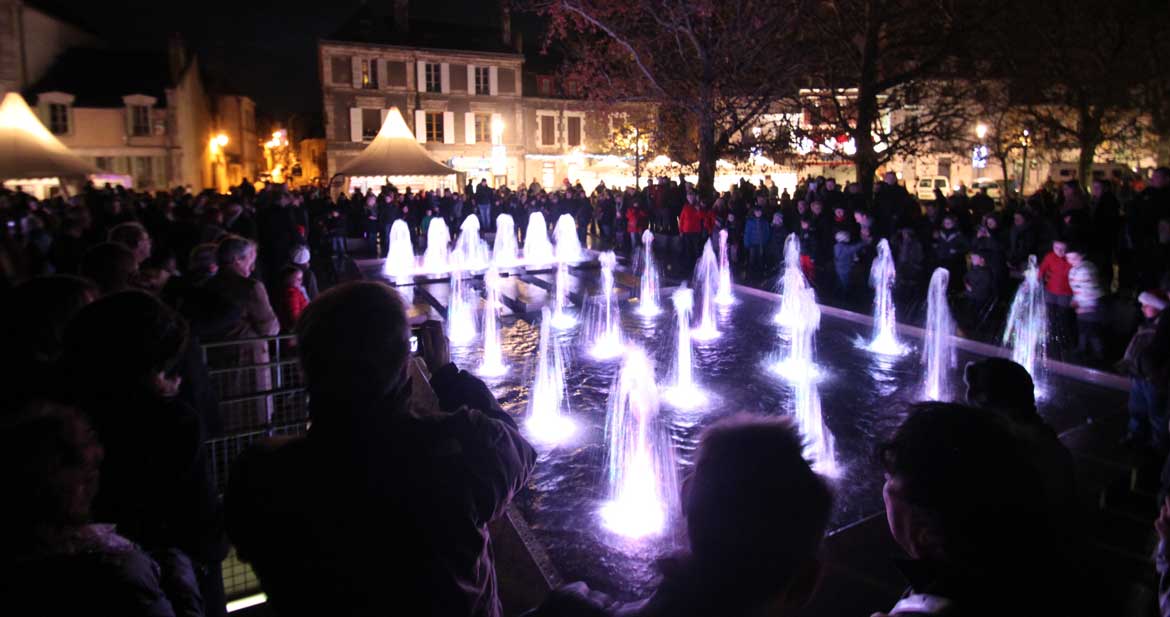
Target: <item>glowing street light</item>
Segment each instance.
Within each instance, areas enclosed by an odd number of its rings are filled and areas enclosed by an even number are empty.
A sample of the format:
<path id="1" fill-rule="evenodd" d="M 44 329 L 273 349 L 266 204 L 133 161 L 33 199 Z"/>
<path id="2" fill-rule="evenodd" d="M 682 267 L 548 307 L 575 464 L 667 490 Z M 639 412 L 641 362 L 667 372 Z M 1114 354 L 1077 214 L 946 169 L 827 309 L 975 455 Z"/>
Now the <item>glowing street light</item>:
<path id="1" fill-rule="evenodd" d="M 982 141 L 986 136 L 988 132 L 988 128 L 986 124 L 981 122 L 976 125 L 975 131 L 978 138 Z"/>

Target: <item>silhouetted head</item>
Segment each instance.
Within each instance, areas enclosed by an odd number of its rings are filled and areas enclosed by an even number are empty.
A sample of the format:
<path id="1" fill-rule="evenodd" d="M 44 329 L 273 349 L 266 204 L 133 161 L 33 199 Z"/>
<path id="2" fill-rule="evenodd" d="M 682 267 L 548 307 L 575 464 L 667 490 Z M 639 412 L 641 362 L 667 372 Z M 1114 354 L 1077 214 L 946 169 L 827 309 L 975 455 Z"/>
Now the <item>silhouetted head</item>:
<path id="1" fill-rule="evenodd" d="M 703 432 L 693 472 L 684 487 L 683 506 L 695 565 L 728 597 L 728 606 L 752 607 L 779 602 L 800 606 L 811 594 L 819 574 L 818 557 L 832 505 L 832 496 L 824 479 L 812 470 L 803 456 L 803 438 L 788 419 L 741 415 L 717 423 Z"/>
<path id="2" fill-rule="evenodd" d="M 102 242 L 87 250 L 83 257 L 80 269 L 82 276 L 91 280 L 95 283 L 102 294 L 108 294 L 130 289 L 134 277 L 138 271 L 138 262 L 133 251 L 122 243 L 114 242 Z"/>
<path id="3" fill-rule="evenodd" d="M 1025 420 L 1036 419 L 1035 386 L 1032 377 L 1022 365 L 1005 358 L 992 357 L 968 363 L 965 369 L 964 376 L 967 387 L 966 400 L 968 404 L 978 407 L 1003 411 L 1016 420 Z"/>
<path id="4" fill-rule="evenodd" d="M 379 282 L 361 281 L 339 285 L 321 294 L 305 309 L 298 322 L 296 330 L 301 362 L 311 399 L 313 421 L 346 422 L 345 414 L 356 413 L 400 389 L 406 381 L 410 331 L 406 309 L 399 294 L 389 286 Z M 335 418 L 324 414 L 338 414 Z"/>

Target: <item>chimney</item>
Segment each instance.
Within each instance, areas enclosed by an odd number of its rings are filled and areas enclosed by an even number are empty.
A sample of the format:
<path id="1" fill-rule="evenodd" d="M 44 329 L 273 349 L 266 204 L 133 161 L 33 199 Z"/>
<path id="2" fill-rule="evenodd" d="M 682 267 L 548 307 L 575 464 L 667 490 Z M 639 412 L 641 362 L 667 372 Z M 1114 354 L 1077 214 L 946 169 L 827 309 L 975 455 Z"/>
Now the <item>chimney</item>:
<path id="1" fill-rule="evenodd" d="M 177 84 L 187 64 L 187 54 L 185 42 L 181 34 L 176 32 L 171 34 L 168 40 L 168 66 L 170 79 L 172 84 Z"/>
<path id="2" fill-rule="evenodd" d="M 395 34 L 400 37 L 406 36 L 409 32 L 409 0 L 394 0 L 394 10 L 393 17 Z"/>
<path id="3" fill-rule="evenodd" d="M 500 5 L 501 33 L 501 39 L 505 47 L 511 47 L 514 42 L 512 38 L 511 23 L 509 0 L 501 0 Z"/>

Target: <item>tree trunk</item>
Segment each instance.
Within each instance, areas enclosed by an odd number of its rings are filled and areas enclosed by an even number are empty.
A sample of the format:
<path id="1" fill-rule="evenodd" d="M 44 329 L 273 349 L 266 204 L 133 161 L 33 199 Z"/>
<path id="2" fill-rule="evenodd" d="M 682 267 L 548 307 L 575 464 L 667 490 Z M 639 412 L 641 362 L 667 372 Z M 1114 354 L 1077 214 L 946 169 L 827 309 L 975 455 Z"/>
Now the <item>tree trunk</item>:
<path id="1" fill-rule="evenodd" d="M 706 198 L 710 197 L 714 191 L 713 184 L 715 172 L 717 154 L 715 150 L 714 127 L 714 119 L 713 114 L 705 112 L 700 114 L 698 131 L 699 135 L 698 164 L 698 176 L 697 189 L 700 195 Z"/>
<path id="2" fill-rule="evenodd" d="M 1007 156 L 998 156 L 1002 172 L 1002 181 L 1000 195 L 1001 204 L 1005 207 L 1007 206 L 1009 194 L 1009 164 Z M 1022 184 L 1020 192 L 1022 194 Z"/>
<path id="3" fill-rule="evenodd" d="M 1095 152 L 1102 140 L 1101 132 L 1102 118 L 1094 113 L 1087 105 L 1081 104 L 1079 111 L 1079 144 L 1080 148 L 1078 160 L 1078 181 L 1082 187 L 1087 188 L 1091 183 L 1092 178 L 1091 171 L 1095 156 Z"/>
<path id="4" fill-rule="evenodd" d="M 879 24 L 881 17 L 873 14 L 876 10 L 870 2 L 865 4 L 865 17 L 867 25 L 865 30 L 858 87 L 856 124 L 852 135 L 856 149 L 853 159 L 857 181 L 860 185 L 867 206 L 872 206 L 874 197 L 874 178 L 877 168 L 877 154 L 874 150 L 873 127 L 878 114 L 877 94 L 876 90 L 878 54 Z"/>

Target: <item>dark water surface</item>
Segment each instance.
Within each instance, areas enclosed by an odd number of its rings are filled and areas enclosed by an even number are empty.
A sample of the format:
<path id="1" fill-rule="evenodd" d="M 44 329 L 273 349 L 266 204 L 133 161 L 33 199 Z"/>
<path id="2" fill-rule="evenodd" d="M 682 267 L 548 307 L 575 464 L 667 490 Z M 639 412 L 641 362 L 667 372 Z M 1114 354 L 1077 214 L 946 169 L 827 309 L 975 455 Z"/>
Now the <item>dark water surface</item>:
<path id="1" fill-rule="evenodd" d="M 572 444 L 542 449 L 529 487 L 519 496 L 519 506 L 566 581 L 585 580 L 591 587 L 628 600 L 646 595 L 655 582 L 653 559 L 683 543 L 678 528 L 661 539 L 632 541 L 616 536 L 600 527 L 598 510 L 607 493 L 604 474 L 607 398 L 621 360 L 598 362 L 589 358 L 582 326 L 556 336 L 566 359 L 565 375 L 570 413 L 580 428 Z M 881 510 L 881 472 L 872 461 L 873 446 L 899 422 L 906 403 L 917 399 L 922 389 L 921 340 L 907 340 L 914 350 L 902 358 L 884 358 L 857 348 L 855 341 L 869 333 L 869 327 L 825 315 L 816 339 L 817 362 L 825 376 L 818 384 L 824 422 L 835 441 L 838 476 L 833 482 L 837 497 L 831 524 L 835 530 Z M 664 404 L 660 417 L 673 439 L 681 479 L 691 465 L 700 432 L 714 421 L 737 412 L 771 415 L 792 413 L 793 389 L 765 367 L 785 344 L 771 320 L 777 306 L 761 298 L 740 296 L 734 306 L 720 311 L 719 323 L 723 334 L 717 341 L 695 345 L 694 370 L 696 381 L 712 396 L 708 406 L 698 411 L 678 411 Z M 503 347 L 511 368 L 505 377 L 487 380 L 503 406 L 523 424 L 529 388 L 534 375 L 539 332 L 539 313 L 503 318 Z M 1046 387 L 1040 411 L 1060 432 L 1123 408 L 1124 394 L 1103 387 L 1052 377 Z M 664 313 L 648 321 L 623 305 L 623 329 L 629 342 L 643 346 L 655 362 L 660 385 L 667 383 L 675 352 L 675 320 L 668 298 L 663 298 Z M 479 360 L 480 342 L 452 352 L 460 366 L 473 371 Z M 961 367 L 974 356 L 961 352 L 953 380 L 956 394 L 961 395 Z"/>

